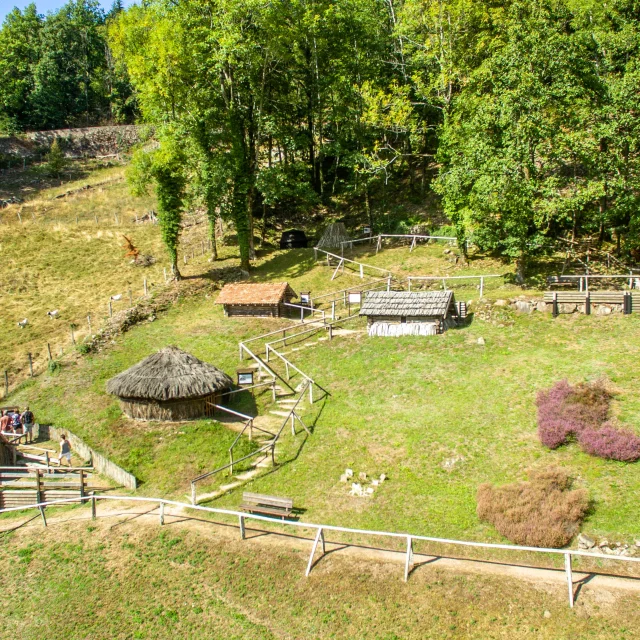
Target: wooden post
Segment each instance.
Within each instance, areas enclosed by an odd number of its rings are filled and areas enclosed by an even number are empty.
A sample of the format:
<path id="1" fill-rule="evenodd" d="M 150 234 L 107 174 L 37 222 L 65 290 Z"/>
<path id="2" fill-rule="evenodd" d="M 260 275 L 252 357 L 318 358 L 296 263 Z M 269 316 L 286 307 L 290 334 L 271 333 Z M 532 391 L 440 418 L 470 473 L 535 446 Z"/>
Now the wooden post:
<path id="1" fill-rule="evenodd" d="M 17 212 L 18 217 L 21 224 L 22 224 L 22 220 L 20 212 Z"/>
<path id="2" fill-rule="evenodd" d="M 92 492 L 91 497 L 91 514 L 92 520 L 96 520 L 96 500 L 94 492 Z"/>
<path id="3" fill-rule="evenodd" d="M 163 268 L 164 274 L 164 278 L 166 284 L 167 281 L 167 274 L 166 267 Z"/>
<path id="4" fill-rule="evenodd" d="M 363 269 L 363 265 L 361 262 L 359 265 L 360 274 L 360 278 L 362 279 L 364 278 Z"/>
<path id="5" fill-rule="evenodd" d="M 143 284 L 144 296 L 148 296 L 147 280 L 145 277 L 143 280 Z"/>
<path id="6" fill-rule="evenodd" d="M 132 295 L 132 291 L 130 288 L 128 291 L 130 306 L 130 308 L 133 307 Z"/>
<path id="7" fill-rule="evenodd" d="M 109 313 L 109 315 L 110 319 L 113 315 L 112 302 L 110 299 L 108 305 Z"/>
<path id="8" fill-rule="evenodd" d="M 275 444 L 271 446 L 271 449 L 272 465 L 276 466 L 275 465 Z"/>
<path id="9" fill-rule="evenodd" d="M 291 415 L 291 431 L 293 436 L 297 435 L 296 434 L 295 429 L 295 414 L 292 410 Z"/>
<path id="10" fill-rule="evenodd" d="M 313 404 L 313 382 L 310 382 L 309 387 L 309 400 L 310 404 Z"/>
<path id="11" fill-rule="evenodd" d="M 553 292 L 552 305 L 552 315 L 554 318 L 558 316 L 559 315 L 558 304 L 557 296 L 557 292 Z"/>
<path id="12" fill-rule="evenodd" d="M 45 462 L 47 471 L 49 471 L 50 467 L 49 452 L 47 451 L 45 451 Z"/>
<path id="13" fill-rule="evenodd" d="M 410 293 L 411 289 L 411 277 L 408 277 L 408 290 Z"/>
<path id="14" fill-rule="evenodd" d="M 322 544 L 322 549 L 323 555 L 326 551 L 325 546 L 325 542 L 322 527 L 319 527 L 317 532 L 309 559 L 308 564 L 305 575 L 307 577 L 309 576 L 313 563 L 313 559 L 318 545 L 321 540 Z"/>
<path id="15" fill-rule="evenodd" d="M 331 318 L 333 320 L 335 320 L 335 308 L 336 302 L 334 301 L 336 300 L 332 301 Z"/>
<path id="16" fill-rule="evenodd" d="M 196 493 L 196 485 L 192 481 L 191 486 L 191 501 L 194 506 L 197 504 Z"/>
<path id="17" fill-rule="evenodd" d="M 585 313 L 586 315 L 590 315 L 591 313 L 590 294 L 587 292 L 585 296 Z"/>
<path id="18" fill-rule="evenodd" d="M 29 369 L 30 371 L 30 377 L 34 378 L 33 368 L 33 364 L 32 355 L 30 351 L 28 354 Z"/>
<path id="19" fill-rule="evenodd" d="M 98 225 L 98 219 L 97 215 L 94 215 L 96 225 L 97 223 Z"/>
<path id="20" fill-rule="evenodd" d="M 183 256 L 183 260 L 185 265 L 187 265 L 187 258 L 186 254 L 184 255 Z"/>
<path id="21" fill-rule="evenodd" d="M 569 600 L 569 604 L 570 608 L 573 608 L 574 604 L 573 584 L 572 575 L 572 557 L 570 553 L 565 553 L 565 570 L 567 582 Z"/>
<path id="22" fill-rule="evenodd" d="M 232 476 L 233 474 L 233 466 L 234 462 L 233 458 L 233 454 L 232 450 L 229 450 L 230 460 L 229 475 Z"/>
<path id="23" fill-rule="evenodd" d="M 290 374 L 288 361 L 285 360 L 285 365 L 287 380 L 290 380 Z"/>
<path id="24" fill-rule="evenodd" d="M 51 348 L 49 343 L 47 343 L 48 358 L 50 362 L 53 358 L 52 357 Z"/>
<path id="25" fill-rule="evenodd" d="M 333 325 L 329 325 L 329 339 L 332 340 L 333 336 Z"/>
<path id="26" fill-rule="evenodd" d="M 43 502 L 42 490 L 42 486 L 41 469 L 35 469 L 36 477 L 36 500 L 38 504 Z"/>
<path id="27" fill-rule="evenodd" d="M 40 506 L 39 508 L 43 523 L 46 528 L 47 526 L 47 522 L 44 510 L 44 507 Z"/>
<path id="28" fill-rule="evenodd" d="M 483 297 L 484 283 L 484 277 L 481 277 L 480 280 L 480 301 Z"/>
<path id="29" fill-rule="evenodd" d="M 161 526 L 164 525 L 164 511 L 165 503 L 161 500 L 159 507 L 159 523 Z"/>
<path id="30" fill-rule="evenodd" d="M 404 581 L 407 582 L 408 580 L 410 567 L 413 562 L 413 558 L 412 537 L 407 535 L 407 544 L 405 564 Z"/>
<path id="31" fill-rule="evenodd" d="M 91 320 L 91 316 L 89 313 L 87 316 L 87 319 L 89 331 L 90 335 L 92 333 Z"/>
<path id="32" fill-rule="evenodd" d="M 70 327 L 70 331 L 72 344 L 76 344 L 75 340 L 73 324 L 71 324 Z"/>
<path id="33" fill-rule="evenodd" d="M 245 528 L 245 520 L 244 516 L 238 516 L 239 520 L 239 524 L 241 539 L 244 540 L 246 535 Z"/>
<path id="34" fill-rule="evenodd" d="M 391 276 L 390 274 L 387 278 L 387 292 L 391 291 L 390 290 L 391 284 Z"/>
<path id="35" fill-rule="evenodd" d="M 80 480 L 80 494 L 81 498 L 85 498 L 85 474 L 84 470 L 80 470 L 79 474 Z"/>
<path id="36" fill-rule="evenodd" d="M 6 369 L 4 372 L 5 392 L 5 397 L 9 396 L 8 395 L 9 389 L 8 372 Z"/>

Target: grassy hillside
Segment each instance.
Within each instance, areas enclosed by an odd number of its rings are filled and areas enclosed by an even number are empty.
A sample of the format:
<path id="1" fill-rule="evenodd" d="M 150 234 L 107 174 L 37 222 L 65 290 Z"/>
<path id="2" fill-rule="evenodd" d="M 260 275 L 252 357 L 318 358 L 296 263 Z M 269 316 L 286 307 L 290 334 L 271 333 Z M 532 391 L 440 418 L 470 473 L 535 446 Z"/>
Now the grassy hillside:
<path id="1" fill-rule="evenodd" d="M 416 570 L 405 585 L 400 561 L 373 560 L 330 553 L 321 560 L 308 579 L 303 576 L 311 541 L 260 538 L 239 542 L 237 532 L 185 523 L 167 524 L 163 530 L 141 518 L 119 524 L 130 516 L 86 521 L 74 510 L 65 524 L 50 525 L 45 533 L 38 522 L 5 537 L 0 553 L 4 589 L 13 596 L 4 604 L 2 638 L 41 639 L 44 627 L 50 637 L 109 639 L 191 638 L 273 640 L 290 638 L 408 640 L 453 638 L 518 640 L 531 637 L 553 640 L 596 638 L 600 640 L 631 640 L 637 629 L 638 596 L 621 592 L 584 588 L 574 610 L 567 608 L 564 584 L 531 583 L 513 578 L 457 573 L 429 564 Z"/>

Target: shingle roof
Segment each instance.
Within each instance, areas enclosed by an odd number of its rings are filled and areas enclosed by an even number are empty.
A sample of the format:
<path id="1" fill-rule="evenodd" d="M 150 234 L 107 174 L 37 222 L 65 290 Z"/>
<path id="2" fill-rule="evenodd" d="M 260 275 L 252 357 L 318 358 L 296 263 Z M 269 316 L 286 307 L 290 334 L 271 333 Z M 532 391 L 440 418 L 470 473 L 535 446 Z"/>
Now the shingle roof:
<path id="1" fill-rule="evenodd" d="M 289 287 L 288 283 L 235 283 L 233 284 L 226 284 L 222 289 L 215 303 L 223 304 L 261 305 L 268 304 L 278 304 L 282 302 L 288 290 L 291 297 L 296 297 L 295 292 Z"/>
<path id="2" fill-rule="evenodd" d="M 360 310 L 360 315 L 369 316 L 396 316 L 400 317 L 425 316 L 446 316 L 449 306 L 454 300 L 453 291 L 372 291 L 367 293 Z"/>

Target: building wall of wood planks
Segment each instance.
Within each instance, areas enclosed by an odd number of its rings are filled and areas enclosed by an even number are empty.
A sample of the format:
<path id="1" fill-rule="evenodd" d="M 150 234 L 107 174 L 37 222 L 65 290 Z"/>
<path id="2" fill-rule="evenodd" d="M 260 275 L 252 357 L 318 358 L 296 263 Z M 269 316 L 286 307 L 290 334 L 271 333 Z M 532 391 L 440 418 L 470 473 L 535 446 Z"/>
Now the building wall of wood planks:
<path id="1" fill-rule="evenodd" d="M 176 422 L 214 416 L 214 404 L 220 404 L 225 394 L 221 392 L 198 398 L 164 402 L 139 399 L 120 399 L 120 404 L 123 411 L 127 416 L 135 420 Z"/>

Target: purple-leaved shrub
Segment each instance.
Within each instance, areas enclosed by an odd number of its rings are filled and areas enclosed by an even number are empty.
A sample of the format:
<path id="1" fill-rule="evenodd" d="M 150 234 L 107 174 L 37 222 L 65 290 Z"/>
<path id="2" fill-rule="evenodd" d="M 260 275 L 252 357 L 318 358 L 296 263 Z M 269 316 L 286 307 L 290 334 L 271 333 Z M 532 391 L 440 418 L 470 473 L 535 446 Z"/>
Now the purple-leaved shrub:
<path id="1" fill-rule="evenodd" d="M 538 415 L 538 433 L 541 443 L 548 448 L 554 449 L 564 444 L 571 438 L 575 438 L 585 452 L 602 458 L 626 461 L 634 461 L 640 459 L 640 438 L 630 431 L 619 429 L 606 421 L 612 396 L 602 381 L 571 386 L 565 379 L 557 383 L 549 390 L 540 392 L 537 397 Z"/>
<path id="2" fill-rule="evenodd" d="M 630 462 L 640 459 L 640 438 L 631 431 L 620 429 L 606 422 L 600 429 L 585 429 L 579 434 L 578 439 L 580 446 L 586 453 L 606 459 Z"/>

